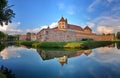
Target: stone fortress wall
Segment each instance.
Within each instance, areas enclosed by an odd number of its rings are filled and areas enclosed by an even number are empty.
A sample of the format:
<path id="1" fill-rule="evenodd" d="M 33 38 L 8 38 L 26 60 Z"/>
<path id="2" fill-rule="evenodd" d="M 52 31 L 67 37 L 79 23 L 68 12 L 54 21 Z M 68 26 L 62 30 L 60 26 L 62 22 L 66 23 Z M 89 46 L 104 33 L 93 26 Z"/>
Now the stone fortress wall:
<path id="1" fill-rule="evenodd" d="M 103 35 L 89 34 L 77 32 L 72 31 L 68 31 L 56 30 L 48 29 L 44 29 L 43 31 L 42 29 L 42 34 L 38 34 L 38 41 L 42 41 L 53 42 L 60 42 L 75 41 L 79 41 L 83 39 L 92 39 L 96 41 L 101 41 L 114 40 L 114 36 L 112 35 Z"/>

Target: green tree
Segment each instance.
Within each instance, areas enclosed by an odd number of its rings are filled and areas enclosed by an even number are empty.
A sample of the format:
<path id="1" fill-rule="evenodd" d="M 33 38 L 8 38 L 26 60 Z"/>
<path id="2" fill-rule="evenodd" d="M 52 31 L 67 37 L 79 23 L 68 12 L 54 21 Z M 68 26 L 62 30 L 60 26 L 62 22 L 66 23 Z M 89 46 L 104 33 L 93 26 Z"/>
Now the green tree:
<path id="1" fill-rule="evenodd" d="M 116 37 L 116 38 L 120 40 L 120 32 L 117 32 Z"/>
<path id="2" fill-rule="evenodd" d="M 4 33 L 0 31 L 0 40 L 4 40 L 6 38 L 6 34 L 4 34 Z"/>
<path id="3" fill-rule="evenodd" d="M 31 32 L 27 32 L 26 35 L 31 35 Z"/>
<path id="4" fill-rule="evenodd" d="M 120 49 L 120 42 L 117 42 L 116 45 L 117 45 L 117 49 Z"/>
<path id="5" fill-rule="evenodd" d="M 8 3 L 8 1 L 6 0 L 0 0 L 0 24 L 2 27 L 4 22 L 7 26 L 7 24 L 12 22 L 12 18 L 16 17 L 15 16 L 15 14 L 12 9 L 9 9 L 14 5 L 9 6 Z"/>

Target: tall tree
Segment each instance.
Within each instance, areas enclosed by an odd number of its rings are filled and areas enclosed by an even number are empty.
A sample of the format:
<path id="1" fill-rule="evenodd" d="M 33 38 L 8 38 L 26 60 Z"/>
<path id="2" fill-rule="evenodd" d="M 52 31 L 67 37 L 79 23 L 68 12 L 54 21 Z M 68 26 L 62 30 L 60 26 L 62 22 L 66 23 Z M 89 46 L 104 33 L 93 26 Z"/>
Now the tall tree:
<path id="1" fill-rule="evenodd" d="M 120 32 L 117 32 L 116 38 L 120 40 Z"/>
<path id="2" fill-rule="evenodd" d="M 2 27 L 4 22 L 7 26 L 7 24 L 12 22 L 12 18 L 16 17 L 15 16 L 15 14 L 12 9 L 9 9 L 14 5 L 10 5 L 9 7 L 8 2 L 7 0 L 0 0 L 0 24 Z"/>

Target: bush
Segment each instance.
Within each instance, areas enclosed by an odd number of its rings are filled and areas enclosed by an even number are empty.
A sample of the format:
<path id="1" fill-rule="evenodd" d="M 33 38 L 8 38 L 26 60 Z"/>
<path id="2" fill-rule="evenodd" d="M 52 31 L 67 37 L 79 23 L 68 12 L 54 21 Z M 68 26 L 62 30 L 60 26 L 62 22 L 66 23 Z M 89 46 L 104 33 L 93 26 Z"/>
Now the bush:
<path id="1" fill-rule="evenodd" d="M 84 38 L 80 41 L 93 41 L 93 39 Z"/>

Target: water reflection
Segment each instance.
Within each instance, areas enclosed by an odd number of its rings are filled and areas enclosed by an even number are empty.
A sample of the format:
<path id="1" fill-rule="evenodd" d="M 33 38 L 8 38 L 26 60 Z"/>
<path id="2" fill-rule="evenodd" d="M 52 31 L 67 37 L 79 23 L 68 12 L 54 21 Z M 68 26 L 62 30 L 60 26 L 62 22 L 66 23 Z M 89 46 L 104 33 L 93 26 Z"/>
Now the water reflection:
<path id="1" fill-rule="evenodd" d="M 1 45 L 0 43 L 0 51 L 2 51 L 5 47 L 5 45 Z"/>
<path id="2" fill-rule="evenodd" d="M 0 74 L 3 74 L 1 75 L 0 76 L 0 78 L 2 77 L 3 78 L 16 78 L 15 75 L 16 74 L 13 74 L 11 70 L 6 67 L 4 67 L 3 64 L 0 68 Z M 4 76 L 6 77 L 3 77 Z"/>
<path id="3" fill-rule="evenodd" d="M 67 50 L 69 51 L 65 50 L 59 50 L 61 51 L 55 50 L 47 50 L 37 49 L 38 52 L 43 60 L 47 60 L 51 59 L 58 58 L 58 60 L 63 67 L 64 63 L 67 63 L 67 59 L 70 58 L 82 55 L 83 54 L 87 55 L 86 56 L 90 55 L 92 51 L 90 50 L 92 49 L 86 50 L 81 50 L 73 51 Z"/>
<path id="4" fill-rule="evenodd" d="M 120 60 L 119 62 L 120 56 L 120 50 L 117 49 L 118 44 L 111 44 L 111 45 L 94 49 L 82 50 L 76 50 L 54 49 L 35 49 L 29 48 L 29 49 L 24 46 L 20 47 L 10 46 L 6 48 L 2 51 L 0 53 L 0 65 L 4 65 L 13 71 L 14 74 L 15 72 L 16 78 L 119 78 L 120 76 Z M 21 72 L 22 70 L 22 74 Z"/>
<path id="5" fill-rule="evenodd" d="M 117 45 L 117 49 L 120 49 L 120 42 L 117 42 L 116 45 Z"/>
<path id="6" fill-rule="evenodd" d="M 53 50 L 47 49 L 49 50 L 45 49 L 46 50 L 41 49 L 37 49 L 37 51 L 41 57 L 44 61 L 46 60 L 55 59 L 53 58 L 58 58 L 58 62 L 63 66 L 65 64 L 67 64 L 68 58 L 76 57 L 82 55 L 83 54 L 87 56 L 88 56 L 92 53 L 92 49 L 84 50 L 71 50 L 73 51 L 69 50 Z M 116 44 L 113 44 L 106 46 L 103 48 L 104 47 L 96 49 L 99 51 L 97 52 L 105 52 L 109 50 L 109 51 L 116 46 L 114 45 Z"/>
<path id="7" fill-rule="evenodd" d="M 5 48 L 0 52 L 0 55 L 4 61 L 5 60 L 12 58 L 20 58 L 21 56 L 20 52 L 21 54 L 21 51 L 24 51 L 29 50 L 27 51 L 31 50 L 35 50 L 33 49 L 27 49 L 27 47 L 23 46 L 20 47 L 16 46 L 9 46 Z"/>

